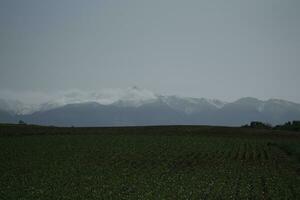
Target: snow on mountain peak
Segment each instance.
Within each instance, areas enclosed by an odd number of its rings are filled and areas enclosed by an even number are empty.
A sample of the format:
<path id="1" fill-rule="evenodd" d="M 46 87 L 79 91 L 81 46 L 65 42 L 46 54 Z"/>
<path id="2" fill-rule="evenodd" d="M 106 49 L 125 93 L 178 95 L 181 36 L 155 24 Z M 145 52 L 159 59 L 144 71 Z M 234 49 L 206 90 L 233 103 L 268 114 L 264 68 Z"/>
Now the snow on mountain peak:
<path id="1" fill-rule="evenodd" d="M 65 93 L 64 93 L 57 98 L 52 101 L 62 106 L 68 104 L 94 102 L 104 105 L 108 105 L 113 104 L 120 102 L 127 103 L 131 106 L 137 106 L 144 102 L 149 100 L 156 99 L 157 97 L 153 92 L 143 89 L 136 87 L 129 87 L 131 88 L 121 89 L 104 89 L 96 91 L 72 91 Z"/>
<path id="2" fill-rule="evenodd" d="M 226 102 L 221 101 L 216 99 L 206 99 L 207 102 L 212 105 L 218 108 L 219 109 L 220 109 L 226 105 Z"/>
<path id="3" fill-rule="evenodd" d="M 13 113 L 18 114 L 30 114 L 37 111 L 43 111 L 71 104 L 94 102 L 104 105 L 116 104 L 120 102 L 124 105 L 129 106 L 138 106 L 146 102 L 157 99 L 157 96 L 151 91 L 134 86 L 135 87 L 131 87 L 123 89 L 103 89 L 95 91 L 88 91 L 76 90 L 62 91 L 55 94 L 44 93 L 38 92 L 20 92 L 0 91 L 0 99 L 2 99 L 2 104 L 0 101 L 0 109 L 8 110 Z"/>

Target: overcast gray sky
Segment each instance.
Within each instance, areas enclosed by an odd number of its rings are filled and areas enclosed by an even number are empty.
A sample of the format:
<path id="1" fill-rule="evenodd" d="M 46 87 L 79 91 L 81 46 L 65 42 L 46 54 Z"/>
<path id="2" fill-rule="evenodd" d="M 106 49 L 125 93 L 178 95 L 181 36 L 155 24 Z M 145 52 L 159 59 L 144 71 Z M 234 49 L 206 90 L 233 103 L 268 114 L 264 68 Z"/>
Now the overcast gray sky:
<path id="1" fill-rule="evenodd" d="M 198 97 L 216 98 L 229 101 L 246 96 L 256 97 L 261 99 L 280 98 L 300 102 L 300 0 L 294 0 L 146 0 L 112 0 L 108 1 L 94 0 L 0 0 L 0 90 L 52 92 L 71 89 L 94 90 L 105 88 L 122 88 L 134 85 L 159 93 Z"/>

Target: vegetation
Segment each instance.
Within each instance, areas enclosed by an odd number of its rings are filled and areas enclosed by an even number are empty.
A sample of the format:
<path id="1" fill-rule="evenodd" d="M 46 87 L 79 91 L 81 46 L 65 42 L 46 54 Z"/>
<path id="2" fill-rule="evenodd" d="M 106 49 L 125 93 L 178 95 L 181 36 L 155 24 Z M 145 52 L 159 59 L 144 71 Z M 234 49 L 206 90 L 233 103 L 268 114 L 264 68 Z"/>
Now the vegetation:
<path id="1" fill-rule="evenodd" d="M 281 130 L 297 131 L 300 131 L 300 121 L 294 121 L 292 122 L 288 122 L 283 125 L 279 125 L 275 127 L 274 128 L 274 129 Z"/>
<path id="2" fill-rule="evenodd" d="M 251 125 L 246 125 L 242 127 L 250 128 L 248 127 L 252 128 L 265 129 L 272 129 L 272 125 L 265 123 L 257 121 L 254 121 L 249 124 Z"/>
<path id="3" fill-rule="evenodd" d="M 23 120 L 19 120 L 18 124 L 21 125 L 26 125 L 26 124 Z"/>
<path id="4" fill-rule="evenodd" d="M 247 124 L 241 127 L 245 128 L 249 128 L 264 129 L 284 130 L 287 131 L 300 131 L 300 121 L 296 121 L 288 122 L 283 125 L 279 125 L 272 127 L 272 125 L 265 123 L 257 121 L 253 121 L 255 122 L 251 122 L 250 125 Z"/>
<path id="5" fill-rule="evenodd" d="M 259 129 L 196 126 L 146 127 L 111 128 L 67 128 L 45 127 L 25 125 L 0 125 L 0 199 L 92 199 L 300 199 L 300 137 L 298 133 Z"/>

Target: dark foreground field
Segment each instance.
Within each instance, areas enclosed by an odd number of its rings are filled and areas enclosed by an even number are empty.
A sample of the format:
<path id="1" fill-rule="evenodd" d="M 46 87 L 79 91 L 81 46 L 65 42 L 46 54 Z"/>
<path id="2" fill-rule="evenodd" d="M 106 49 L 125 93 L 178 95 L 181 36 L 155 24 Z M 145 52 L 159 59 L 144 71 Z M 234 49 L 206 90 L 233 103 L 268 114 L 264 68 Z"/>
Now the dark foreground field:
<path id="1" fill-rule="evenodd" d="M 171 127 L 101 128 L 62 128 L 29 126 L 0 125 L 0 199 L 10 200 L 25 199 L 85 199 L 213 199 L 300 199 L 300 134 L 284 132 L 235 128 L 185 126 Z"/>

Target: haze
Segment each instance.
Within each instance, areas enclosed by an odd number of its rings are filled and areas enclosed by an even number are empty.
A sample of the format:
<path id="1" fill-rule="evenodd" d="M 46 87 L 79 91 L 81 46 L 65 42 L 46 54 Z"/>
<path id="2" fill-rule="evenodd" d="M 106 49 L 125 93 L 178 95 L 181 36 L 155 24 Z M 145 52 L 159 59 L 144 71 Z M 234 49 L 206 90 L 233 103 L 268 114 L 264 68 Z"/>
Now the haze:
<path id="1" fill-rule="evenodd" d="M 176 1 L 172 0 L 130 1 L 105 1 L 53 0 L 49 1 L 29 0 L 1 0 L 0 8 L 0 90 L 19 92 L 55 92 L 72 89 L 87 90 L 99 90 L 105 88 L 124 88 L 136 85 L 158 93 L 177 94 L 185 96 L 214 98 L 228 101 L 235 100 L 241 97 L 250 96 L 261 99 L 278 98 L 300 102 L 299 86 L 300 82 L 300 39 L 300 3 L 296 0 L 230 0 Z"/>

